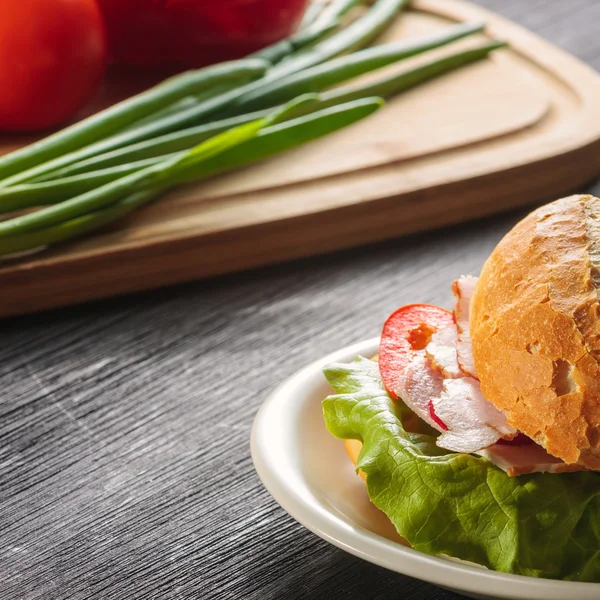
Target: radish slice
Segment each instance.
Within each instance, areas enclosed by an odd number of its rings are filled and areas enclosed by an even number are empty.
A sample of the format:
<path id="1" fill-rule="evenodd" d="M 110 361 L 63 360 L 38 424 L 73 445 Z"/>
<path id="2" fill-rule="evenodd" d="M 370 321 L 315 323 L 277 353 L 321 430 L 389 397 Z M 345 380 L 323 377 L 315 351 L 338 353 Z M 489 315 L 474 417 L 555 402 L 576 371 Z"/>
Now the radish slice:
<path id="1" fill-rule="evenodd" d="M 398 399 L 397 388 L 403 372 L 416 351 L 424 349 L 430 341 L 431 336 L 437 329 L 454 324 L 454 317 L 450 312 L 435 306 L 420 304 L 414 304 L 405 306 L 395 311 L 387 320 L 383 328 L 379 350 L 379 364 L 380 372 L 385 389 L 393 398 Z"/>

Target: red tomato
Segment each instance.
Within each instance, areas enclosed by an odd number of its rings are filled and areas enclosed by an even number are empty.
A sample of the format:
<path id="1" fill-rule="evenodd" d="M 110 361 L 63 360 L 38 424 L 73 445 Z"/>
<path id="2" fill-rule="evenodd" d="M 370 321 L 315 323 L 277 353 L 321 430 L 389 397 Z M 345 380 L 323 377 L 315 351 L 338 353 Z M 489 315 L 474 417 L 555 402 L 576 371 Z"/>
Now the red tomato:
<path id="1" fill-rule="evenodd" d="M 0 0 L 0 129 L 14 131 L 34 131 L 58 125 L 68 119 L 89 100 L 100 81 L 106 62 L 106 42 L 101 14 L 95 0 Z"/>
<path id="2" fill-rule="evenodd" d="M 112 61 L 117 64 L 138 67 L 160 67 L 171 70 L 200 67 L 210 63 L 239 58 L 286 37 L 296 28 L 309 0 L 98 0 L 105 19 L 109 42 L 109 53 Z"/>
<path id="3" fill-rule="evenodd" d="M 384 325 L 381 337 L 379 351 L 379 364 L 380 372 L 385 389 L 394 398 L 398 398 L 396 391 L 401 373 L 407 365 L 410 359 L 412 351 L 424 348 L 427 344 L 430 337 L 437 329 L 454 324 L 454 316 L 451 312 L 435 306 L 423 304 L 414 304 L 405 306 L 397 310 L 389 317 Z"/>

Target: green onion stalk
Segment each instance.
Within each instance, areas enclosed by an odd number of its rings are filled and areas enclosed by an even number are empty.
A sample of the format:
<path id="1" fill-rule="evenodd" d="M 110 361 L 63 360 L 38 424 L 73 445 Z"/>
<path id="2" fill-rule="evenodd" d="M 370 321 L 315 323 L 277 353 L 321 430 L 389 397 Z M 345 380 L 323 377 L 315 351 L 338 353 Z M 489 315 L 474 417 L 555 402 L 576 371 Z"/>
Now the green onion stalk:
<path id="1" fill-rule="evenodd" d="M 253 163 L 336 131 L 370 115 L 382 106 L 383 100 L 379 98 L 366 98 L 324 109 L 302 117 L 278 123 L 276 119 L 263 119 L 246 124 L 212 138 L 195 147 L 189 152 L 129 175 L 61 204 L 0 223 L 0 255 L 8 255 L 68 240 L 109 224 L 153 200 L 173 186 L 199 180 Z"/>
<path id="2" fill-rule="evenodd" d="M 271 112 L 267 109 L 193 128 L 140 143 L 86 160 L 54 173 L 54 178 L 44 182 L 12 186 L 0 191 L 0 212 L 9 212 L 25 208 L 50 204 L 92 189 L 167 158 L 173 153 L 189 149 L 214 135 L 253 120 L 266 117 Z M 493 41 L 475 48 L 458 52 L 405 71 L 359 85 L 343 86 L 321 94 L 317 104 L 297 103 L 292 114 L 306 114 L 317 107 L 321 109 L 371 96 L 392 97 L 432 79 L 486 57 L 490 53 L 506 45 L 501 42 Z"/>

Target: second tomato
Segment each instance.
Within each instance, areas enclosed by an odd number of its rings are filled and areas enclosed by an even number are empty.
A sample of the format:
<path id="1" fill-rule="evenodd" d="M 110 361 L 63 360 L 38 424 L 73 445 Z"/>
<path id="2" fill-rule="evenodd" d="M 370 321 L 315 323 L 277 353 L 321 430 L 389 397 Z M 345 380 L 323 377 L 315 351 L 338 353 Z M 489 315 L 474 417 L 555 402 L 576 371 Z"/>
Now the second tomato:
<path id="1" fill-rule="evenodd" d="M 157 67 L 172 70 L 198 67 L 217 62 L 241 57 L 288 36 L 295 29 L 305 10 L 308 0 L 98 0 L 105 17 L 109 40 L 109 51 L 113 62 L 122 65 L 140 67 Z"/>

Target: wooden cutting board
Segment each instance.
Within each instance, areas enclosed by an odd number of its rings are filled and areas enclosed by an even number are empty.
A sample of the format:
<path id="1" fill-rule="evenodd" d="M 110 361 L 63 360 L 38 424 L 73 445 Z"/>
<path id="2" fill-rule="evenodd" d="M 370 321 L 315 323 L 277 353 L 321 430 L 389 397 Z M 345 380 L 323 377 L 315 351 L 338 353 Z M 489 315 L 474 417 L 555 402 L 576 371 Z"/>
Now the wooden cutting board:
<path id="1" fill-rule="evenodd" d="M 462 221 L 564 195 L 600 174 L 600 76 L 584 64 L 520 27 L 478 7 L 456 0 L 415 0 L 412 10 L 402 15 L 384 40 L 404 38 L 434 31 L 458 21 L 486 20 L 488 36 L 508 40 L 511 48 L 495 53 L 491 58 L 435 80 L 390 101 L 379 113 L 352 127 L 251 168 L 198 185 L 183 187 L 111 228 L 90 238 L 17 260 L 5 261 L 0 268 L 0 316 L 15 315 L 258 266 L 380 240 Z M 108 91 L 111 99 L 124 94 L 122 84 L 116 81 Z M 14 147 L 15 140 L 0 140 L 0 151 Z M 482 40 L 465 40 L 454 45 L 466 47 Z"/>

